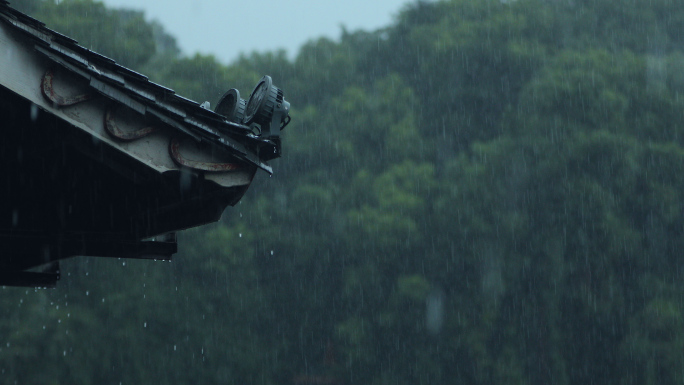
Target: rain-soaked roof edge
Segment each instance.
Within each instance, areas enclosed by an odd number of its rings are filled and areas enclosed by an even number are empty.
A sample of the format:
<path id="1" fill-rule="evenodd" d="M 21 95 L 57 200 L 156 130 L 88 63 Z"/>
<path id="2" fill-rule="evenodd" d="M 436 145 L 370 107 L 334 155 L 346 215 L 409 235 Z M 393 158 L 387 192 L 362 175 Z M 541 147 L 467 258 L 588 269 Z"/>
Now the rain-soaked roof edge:
<path id="1" fill-rule="evenodd" d="M 163 123 L 200 141 L 205 141 L 230 153 L 237 157 L 272 174 L 272 168 L 251 149 L 265 140 L 253 135 L 247 126 L 229 121 L 223 116 L 203 107 L 198 103 L 177 94 L 171 89 L 151 81 L 144 75 L 118 64 L 112 59 L 79 45 L 77 41 L 46 27 L 44 23 L 10 7 L 10 1 L 0 0 L 0 19 L 33 40 L 35 49 L 52 61 L 71 72 L 89 81 L 90 86 L 106 97 L 131 107 L 136 104 L 138 112 L 155 117 Z"/>

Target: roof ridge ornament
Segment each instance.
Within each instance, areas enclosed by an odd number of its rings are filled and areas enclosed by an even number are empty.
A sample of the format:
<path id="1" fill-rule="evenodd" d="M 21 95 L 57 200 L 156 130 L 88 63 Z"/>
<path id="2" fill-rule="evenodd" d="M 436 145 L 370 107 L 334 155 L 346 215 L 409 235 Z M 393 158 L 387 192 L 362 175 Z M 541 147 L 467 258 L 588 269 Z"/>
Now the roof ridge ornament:
<path id="1" fill-rule="evenodd" d="M 242 123 L 260 131 L 260 136 L 272 142 L 272 146 L 264 146 L 260 148 L 259 157 L 269 160 L 281 156 L 281 148 L 280 131 L 286 127 L 290 121 L 289 111 L 290 109 L 290 103 L 285 100 L 283 91 L 273 84 L 272 78 L 268 75 L 264 75 L 252 92 L 246 106 Z"/>

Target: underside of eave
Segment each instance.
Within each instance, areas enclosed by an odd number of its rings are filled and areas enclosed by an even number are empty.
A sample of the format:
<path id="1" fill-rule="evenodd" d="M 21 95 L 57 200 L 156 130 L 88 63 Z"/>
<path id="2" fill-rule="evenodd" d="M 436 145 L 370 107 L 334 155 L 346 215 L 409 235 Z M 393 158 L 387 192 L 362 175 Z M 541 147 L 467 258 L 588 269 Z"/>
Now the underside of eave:
<path id="1" fill-rule="evenodd" d="M 89 137 L 81 131 L 13 94 L 4 87 L 0 87 L 0 114 L 3 124 L 0 145 L 0 184 L 5 194 L 0 204 L 0 236 L 3 246 L 0 269 L 23 269 L 44 263 L 77 255 L 113 255 L 119 245 L 132 245 L 149 237 L 195 226 L 218 220 L 226 206 L 236 203 L 246 190 L 247 186 L 225 188 L 205 179 L 201 174 L 183 174 L 179 171 L 160 174 L 140 166 L 130 158 Z M 127 256 L 122 246 L 120 256 Z"/>

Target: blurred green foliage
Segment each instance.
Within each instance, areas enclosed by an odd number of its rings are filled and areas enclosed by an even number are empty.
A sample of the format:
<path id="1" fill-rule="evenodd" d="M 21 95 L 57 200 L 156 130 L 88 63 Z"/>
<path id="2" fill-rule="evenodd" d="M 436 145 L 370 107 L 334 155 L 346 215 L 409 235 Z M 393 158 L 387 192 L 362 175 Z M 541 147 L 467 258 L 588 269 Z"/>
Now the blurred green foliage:
<path id="1" fill-rule="evenodd" d="M 312 39 L 290 61 L 284 52 L 253 53 L 226 66 L 208 55 L 182 56 L 170 34 L 138 12 L 110 9 L 92 0 L 21 1 L 15 5 L 64 33 L 192 99 L 216 101 L 225 90 L 236 86 L 246 93 L 264 72 L 271 75 L 293 105 L 293 122 L 284 133 L 284 157 L 274 162 L 275 176 L 260 175 L 240 204 L 228 210 L 220 223 L 184 232 L 174 263 L 80 259 L 63 262 L 64 279 L 56 290 L 0 289 L 0 378 L 2 383 L 109 384 L 127 383 L 288 384 L 325 379 L 339 383 L 400 384 L 660 384 L 680 382 L 684 362 L 683 301 L 684 189 L 684 9 L 672 0 L 462 0 L 409 2 L 386 28 L 372 32 L 343 30 L 339 39 Z"/>

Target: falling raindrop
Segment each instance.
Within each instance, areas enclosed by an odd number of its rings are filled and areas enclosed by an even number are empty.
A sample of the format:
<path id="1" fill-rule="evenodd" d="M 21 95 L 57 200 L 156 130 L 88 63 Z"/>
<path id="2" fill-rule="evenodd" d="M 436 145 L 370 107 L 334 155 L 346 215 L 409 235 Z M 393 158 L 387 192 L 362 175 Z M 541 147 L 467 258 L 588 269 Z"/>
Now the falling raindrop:
<path id="1" fill-rule="evenodd" d="M 147 324 L 145 321 L 144 323 L 144 328 L 148 327 L 147 326 Z"/>
<path id="2" fill-rule="evenodd" d="M 87 291 L 85 293 L 87 297 L 89 295 L 89 291 Z"/>

